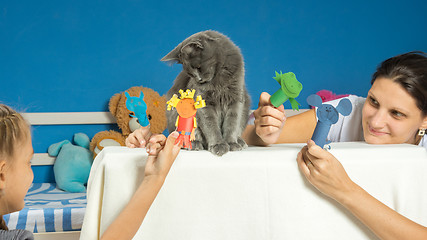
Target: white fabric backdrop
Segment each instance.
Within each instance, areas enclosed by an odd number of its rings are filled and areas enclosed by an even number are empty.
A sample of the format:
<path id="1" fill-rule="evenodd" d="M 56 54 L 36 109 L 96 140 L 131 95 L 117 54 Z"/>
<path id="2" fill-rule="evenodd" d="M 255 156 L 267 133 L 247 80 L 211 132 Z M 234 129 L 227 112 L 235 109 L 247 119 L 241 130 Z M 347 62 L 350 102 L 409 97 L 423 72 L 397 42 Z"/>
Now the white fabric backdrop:
<path id="1" fill-rule="evenodd" d="M 164 184 L 134 239 L 184 239 L 207 240 L 228 239 L 232 240 L 289 239 L 377 239 L 373 234 L 341 206 L 319 192 L 307 182 L 299 171 L 296 161 L 296 155 L 304 144 L 282 144 L 269 147 L 251 147 L 239 152 L 230 152 L 219 158 L 206 151 L 181 151 Z M 330 152 L 339 159 L 353 180 L 378 199 L 402 214 L 423 225 L 427 225 L 427 193 L 425 185 L 427 181 L 427 153 L 424 148 L 412 145 L 370 145 L 359 142 L 351 143 L 332 143 Z M 88 203 L 81 235 L 81 239 L 97 239 L 124 207 L 143 178 L 143 173 L 146 156 L 145 149 L 130 149 L 122 147 L 111 147 L 103 150 L 94 161 L 88 185 Z"/>

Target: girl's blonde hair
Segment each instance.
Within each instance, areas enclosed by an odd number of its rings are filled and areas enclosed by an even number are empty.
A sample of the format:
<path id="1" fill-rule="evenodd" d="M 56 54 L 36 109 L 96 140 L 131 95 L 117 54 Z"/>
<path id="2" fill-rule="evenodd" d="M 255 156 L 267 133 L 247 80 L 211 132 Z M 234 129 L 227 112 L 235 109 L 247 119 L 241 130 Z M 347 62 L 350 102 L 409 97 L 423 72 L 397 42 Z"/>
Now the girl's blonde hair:
<path id="1" fill-rule="evenodd" d="M 0 104 L 0 161 L 4 160 L 9 159 L 14 155 L 16 150 L 16 146 L 24 142 L 29 136 L 29 126 L 28 124 L 21 115 L 11 108 L 3 104 Z"/>
<path id="2" fill-rule="evenodd" d="M 0 104 L 0 161 L 10 161 L 13 157 L 16 151 L 17 147 L 24 142 L 28 138 L 30 133 L 28 124 L 21 115 L 11 108 L 3 104 Z M 0 229 L 8 230 L 4 221 L 3 216 L 0 215 Z M 14 163 L 9 163 L 12 165 Z"/>

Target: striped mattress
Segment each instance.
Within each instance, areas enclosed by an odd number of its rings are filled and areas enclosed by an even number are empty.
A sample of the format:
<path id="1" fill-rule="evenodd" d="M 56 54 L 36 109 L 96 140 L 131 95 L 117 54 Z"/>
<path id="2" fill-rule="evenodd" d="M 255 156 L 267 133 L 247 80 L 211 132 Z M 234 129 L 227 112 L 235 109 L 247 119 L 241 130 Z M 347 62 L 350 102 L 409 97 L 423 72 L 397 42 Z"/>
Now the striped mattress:
<path id="1" fill-rule="evenodd" d="M 70 193 L 58 189 L 54 183 L 33 183 L 30 188 L 25 198 L 25 207 L 21 211 L 12 213 L 4 216 L 6 222 L 9 229 L 25 229 L 36 233 L 49 232 L 77 231 L 81 230 L 82 225 L 87 202 L 86 197 L 86 193 Z"/>

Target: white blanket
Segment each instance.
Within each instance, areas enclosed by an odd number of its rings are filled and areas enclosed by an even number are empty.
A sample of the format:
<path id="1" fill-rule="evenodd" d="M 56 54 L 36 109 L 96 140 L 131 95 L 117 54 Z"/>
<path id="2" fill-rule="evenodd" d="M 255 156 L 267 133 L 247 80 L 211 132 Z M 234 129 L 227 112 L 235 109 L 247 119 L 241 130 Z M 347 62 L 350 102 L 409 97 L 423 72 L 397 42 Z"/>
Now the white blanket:
<path id="1" fill-rule="evenodd" d="M 164 184 L 134 239 L 151 239 L 220 240 L 296 239 L 376 239 L 376 237 L 354 217 L 338 204 L 320 193 L 308 183 L 299 171 L 296 161 L 296 155 L 304 144 L 284 144 L 268 147 L 251 147 L 239 152 L 230 152 L 219 158 L 206 151 L 181 151 Z M 340 160 L 352 179 L 375 197 L 400 213 L 423 225 L 427 225 L 427 153 L 424 148 L 412 145 L 371 145 L 360 143 L 332 143 L 330 152 Z M 127 203 L 143 178 L 144 166 L 147 155 L 144 149 L 129 149 L 122 147 L 112 147 L 104 149 L 94 162 L 88 184 L 88 203 L 81 235 L 81 240 L 98 239 Z"/>

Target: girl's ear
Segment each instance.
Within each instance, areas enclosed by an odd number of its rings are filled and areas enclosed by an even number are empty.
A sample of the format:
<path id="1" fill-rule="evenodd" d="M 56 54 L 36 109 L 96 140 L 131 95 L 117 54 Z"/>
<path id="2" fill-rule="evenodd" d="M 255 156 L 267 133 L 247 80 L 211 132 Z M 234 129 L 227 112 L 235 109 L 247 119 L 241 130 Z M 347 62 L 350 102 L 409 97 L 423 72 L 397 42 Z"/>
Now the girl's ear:
<path id="1" fill-rule="evenodd" d="M 6 170 L 7 166 L 6 161 L 2 160 L 0 160 L 0 191 L 3 191 L 6 185 L 6 178 L 5 180 Z"/>

